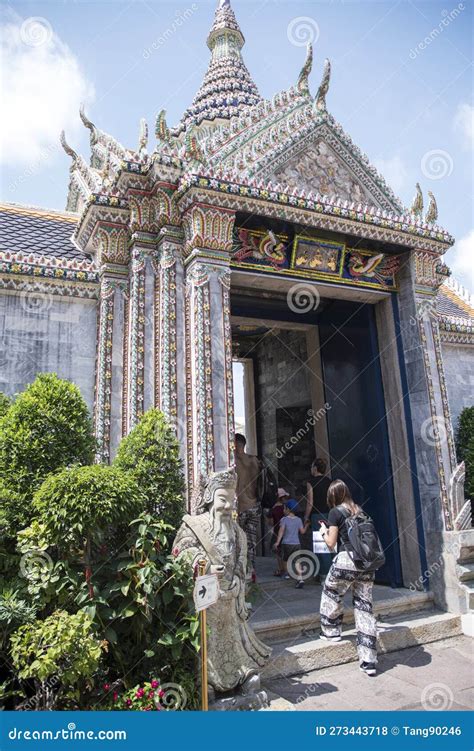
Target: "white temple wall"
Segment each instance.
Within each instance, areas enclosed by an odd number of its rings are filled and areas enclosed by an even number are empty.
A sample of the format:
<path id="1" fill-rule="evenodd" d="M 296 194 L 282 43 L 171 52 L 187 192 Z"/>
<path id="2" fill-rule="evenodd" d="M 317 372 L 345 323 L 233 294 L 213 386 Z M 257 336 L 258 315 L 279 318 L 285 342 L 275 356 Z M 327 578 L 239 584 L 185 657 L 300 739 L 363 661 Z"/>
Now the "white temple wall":
<path id="1" fill-rule="evenodd" d="M 442 352 L 451 418 L 455 432 L 457 429 L 459 416 L 463 409 L 474 405 L 474 347 L 471 345 L 464 345 L 457 343 L 452 343 L 442 342 Z"/>
<path id="2" fill-rule="evenodd" d="M 95 368 L 97 333 L 97 301 L 35 292 L 4 292 L 0 296 L 0 390 L 9 396 L 23 391 L 41 372 L 54 372 L 61 378 L 72 381 L 79 387 L 92 415 L 94 396 Z"/>

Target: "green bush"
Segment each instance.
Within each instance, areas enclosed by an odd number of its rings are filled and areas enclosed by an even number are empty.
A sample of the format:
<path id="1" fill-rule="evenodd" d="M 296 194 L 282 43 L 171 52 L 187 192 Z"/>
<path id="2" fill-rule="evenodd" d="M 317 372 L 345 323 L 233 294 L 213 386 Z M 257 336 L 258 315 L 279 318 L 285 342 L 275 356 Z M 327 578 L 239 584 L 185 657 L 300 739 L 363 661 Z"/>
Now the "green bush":
<path id="1" fill-rule="evenodd" d="M 0 418 L 4 416 L 10 407 L 12 402 L 11 401 L 4 393 L 0 391 Z"/>
<path id="2" fill-rule="evenodd" d="M 457 456 L 459 461 L 464 461 L 466 470 L 465 491 L 466 497 L 474 500 L 474 405 L 463 409 L 459 418 L 456 440 Z"/>
<path id="3" fill-rule="evenodd" d="M 68 468 L 49 476 L 43 483 L 34 496 L 33 505 L 39 522 L 44 525 L 44 537 L 63 551 L 69 550 L 73 554 L 74 550 L 83 551 L 88 544 L 101 545 L 119 525 L 127 525 L 130 521 L 144 510 L 146 499 L 133 478 L 118 468 L 101 465 Z"/>
<path id="4" fill-rule="evenodd" d="M 0 421 L 0 489 L 5 523 L 15 531 L 28 524 L 32 517 L 31 499 L 34 493 L 49 474 L 72 464 L 89 464 L 93 459 L 95 442 L 92 433 L 92 426 L 86 405 L 77 386 L 60 379 L 54 374 L 40 374 L 24 392 L 19 395 Z"/>
<path id="5" fill-rule="evenodd" d="M 175 529 L 180 525 L 184 511 L 184 481 L 179 453 L 179 444 L 173 432 L 162 413 L 156 409 L 151 409 L 145 413 L 133 430 L 121 441 L 114 465 L 132 474 L 148 500 L 147 510 Z"/>
<path id="6" fill-rule="evenodd" d="M 98 668 L 104 646 L 93 633 L 92 620 L 84 611 L 71 615 L 64 611 L 58 610 L 43 621 L 21 626 L 11 637 L 11 658 L 21 680 L 29 679 L 34 681 L 36 690 L 37 708 L 48 709 L 56 708 L 62 698 L 79 700 L 82 691 L 86 690 Z"/>

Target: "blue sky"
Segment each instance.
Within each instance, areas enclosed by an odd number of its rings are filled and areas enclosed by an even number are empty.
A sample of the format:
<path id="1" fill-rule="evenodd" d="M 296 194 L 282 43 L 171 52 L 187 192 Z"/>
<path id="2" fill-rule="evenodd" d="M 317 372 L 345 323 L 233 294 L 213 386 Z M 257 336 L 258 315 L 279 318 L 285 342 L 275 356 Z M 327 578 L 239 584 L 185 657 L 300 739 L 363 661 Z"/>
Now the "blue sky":
<path id="1" fill-rule="evenodd" d="M 331 85 L 327 100 L 329 110 L 379 169 L 405 204 L 410 204 L 418 180 L 425 194 L 432 189 L 438 201 L 439 222 L 457 238 L 456 248 L 445 256 L 458 278 L 473 291 L 472 258 L 474 254 L 473 191 L 473 129 L 472 2 L 351 1 L 233 0 L 232 4 L 246 40 L 244 59 L 262 95 L 267 98 L 295 82 L 305 56 L 304 29 L 313 36 L 315 56 L 310 86 L 316 94 L 325 56 L 333 63 Z M 210 58 L 205 40 L 213 19 L 216 0 L 184 0 L 177 2 L 95 0 L 60 0 L 52 1 L 2 3 L 3 51 L 8 72 L 2 82 L 4 108 L 1 200 L 64 209 L 70 161 L 58 146 L 58 133 L 64 125 L 70 144 L 88 158 L 88 134 L 78 120 L 78 103 L 85 98 L 90 119 L 126 145 L 137 143 L 139 118 L 146 117 L 152 134 L 156 112 L 166 107 L 169 124 L 176 123 L 198 89 Z M 38 19 L 46 39 L 25 39 L 25 34 L 39 32 L 31 27 L 31 18 Z M 175 19 L 186 18 L 163 44 L 158 41 Z M 301 30 L 301 38 L 292 37 L 291 29 Z"/>

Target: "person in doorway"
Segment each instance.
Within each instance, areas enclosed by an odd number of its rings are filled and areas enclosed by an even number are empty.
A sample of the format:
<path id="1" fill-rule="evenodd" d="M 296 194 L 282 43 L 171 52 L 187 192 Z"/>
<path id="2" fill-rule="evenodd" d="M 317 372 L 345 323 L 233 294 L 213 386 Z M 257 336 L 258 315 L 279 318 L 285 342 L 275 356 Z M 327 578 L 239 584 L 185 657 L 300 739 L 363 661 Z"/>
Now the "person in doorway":
<path id="1" fill-rule="evenodd" d="M 376 621 L 373 614 L 372 597 L 374 572 L 361 571 L 356 568 L 348 552 L 349 540 L 345 522 L 346 518 L 357 515 L 362 509 L 353 501 L 349 488 L 342 480 L 335 480 L 330 484 L 328 492 L 328 504 L 329 508 L 328 525 L 321 525 L 323 538 L 329 548 L 334 549 L 337 545 L 337 552 L 325 581 L 320 606 L 321 628 L 321 638 L 328 641 L 336 642 L 341 640 L 341 630 L 343 615 L 343 598 L 348 589 L 352 589 L 355 623 L 357 631 L 357 645 L 360 669 L 369 676 L 375 675 L 377 659 L 376 644 Z"/>
<path id="2" fill-rule="evenodd" d="M 238 521 L 247 538 L 247 579 L 256 581 L 255 564 L 258 529 L 261 515 L 261 511 L 257 496 L 260 471 L 260 463 L 257 457 L 247 454 L 245 450 L 246 438 L 241 434 L 235 433 L 235 463 L 238 480 L 237 485 L 237 501 Z"/>
<path id="3" fill-rule="evenodd" d="M 328 510 L 327 501 L 327 495 L 331 480 L 326 474 L 327 468 L 327 462 L 322 458 L 316 458 L 311 465 L 311 474 L 306 487 L 306 496 L 307 500 L 306 505 L 305 521 L 309 521 L 313 513 L 326 515 Z"/>
<path id="4" fill-rule="evenodd" d="M 288 563 L 292 555 L 301 549 L 301 545 L 299 535 L 304 533 L 306 529 L 300 518 L 296 516 L 296 511 L 298 507 L 298 502 L 294 499 L 290 499 L 286 501 L 284 508 L 284 517 L 281 519 L 276 542 L 274 546 L 275 553 L 279 550 L 281 544 L 282 556 L 286 573 L 285 576 L 286 579 L 292 578 L 288 570 Z M 297 577 L 296 588 L 301 589 L 304 585 L 304 581 L 302 577 L 301 567 L 296 559 L 294 566 L 294 570 Z"/>
<path id="5" fill-rule="evenodd" d="M 322 458 L 316 458 L 311 465 L 311 474 L 306 486 L 306 508 L 304 517 L 305 523 L 310 523 L 312 531 L 320 531 L 320 521 L 327 521 L 328 506 L 327 503 L 327 495 L 331 480 L 327 475 L 327 462 Z M 318 584 L 321 580 L 321 576 L 326 576 L 330 568 L 332 557 L 329 553 L 318 553 L 319 567 L 318 575 L 315 579 Z"/>
<path id="6" fill-rule="evenodd" d="M 277 566 L 273 576 L 280 577 L 285 574 L 285 568 L 283 560 L 280 554 L 280 549 L 275 547 L 278 536 L 281 521 L 284 515 L 285 503 L 289 498 L 289 494 L 285 489 L 280 487 L 277 492 L 277 499 L 273 507 L 269 510 L 268 515 L 272 525 L 272 535 L 271 544 L 272 548 L 276 553 Z"/>

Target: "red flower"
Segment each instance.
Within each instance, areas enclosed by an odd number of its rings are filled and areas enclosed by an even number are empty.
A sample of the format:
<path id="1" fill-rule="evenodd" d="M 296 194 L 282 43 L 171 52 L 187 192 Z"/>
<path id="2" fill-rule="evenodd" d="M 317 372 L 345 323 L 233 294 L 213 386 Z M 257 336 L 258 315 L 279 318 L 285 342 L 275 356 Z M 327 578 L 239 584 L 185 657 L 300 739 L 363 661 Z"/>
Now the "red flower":
<path id="1" fill-rule="evenodd" d="M 143 697 L 145 692 L 143 688 L 139 688 L 136 693 L 136 697 L 138 698 L 142 698 Z"/>
<path id="2" fill-rule="evenodd" d="M 159 681 L 155 679 L 151 681 L 151 687 L 154 689 L 158 688 L 159 684 Z"/>
<path id="3" fill-rule="evenodd" d="M 162 690 L 161 689 L 158 693 L 159 698 L 162 698 L 165 694 L 166 693 Z"/>
<path id="4" fill-rule="evenodd" d="M 110 684 L 106 683 L 103 686 L 104 691 L 109 691 L 110 689 Z"/>
<path id="5" fill-rule="evenodd" d="M 126 701 L 126 705 L 129 706 L 133 705 L 132 704 L 132 701 L 129 697 Z"/>
<path id="6" fill-rule="evenodd" d="M 116 702 L 118 698 L 119 694 L 116 692 L 113 693 L 113 698 L 114 702 Z"/>

